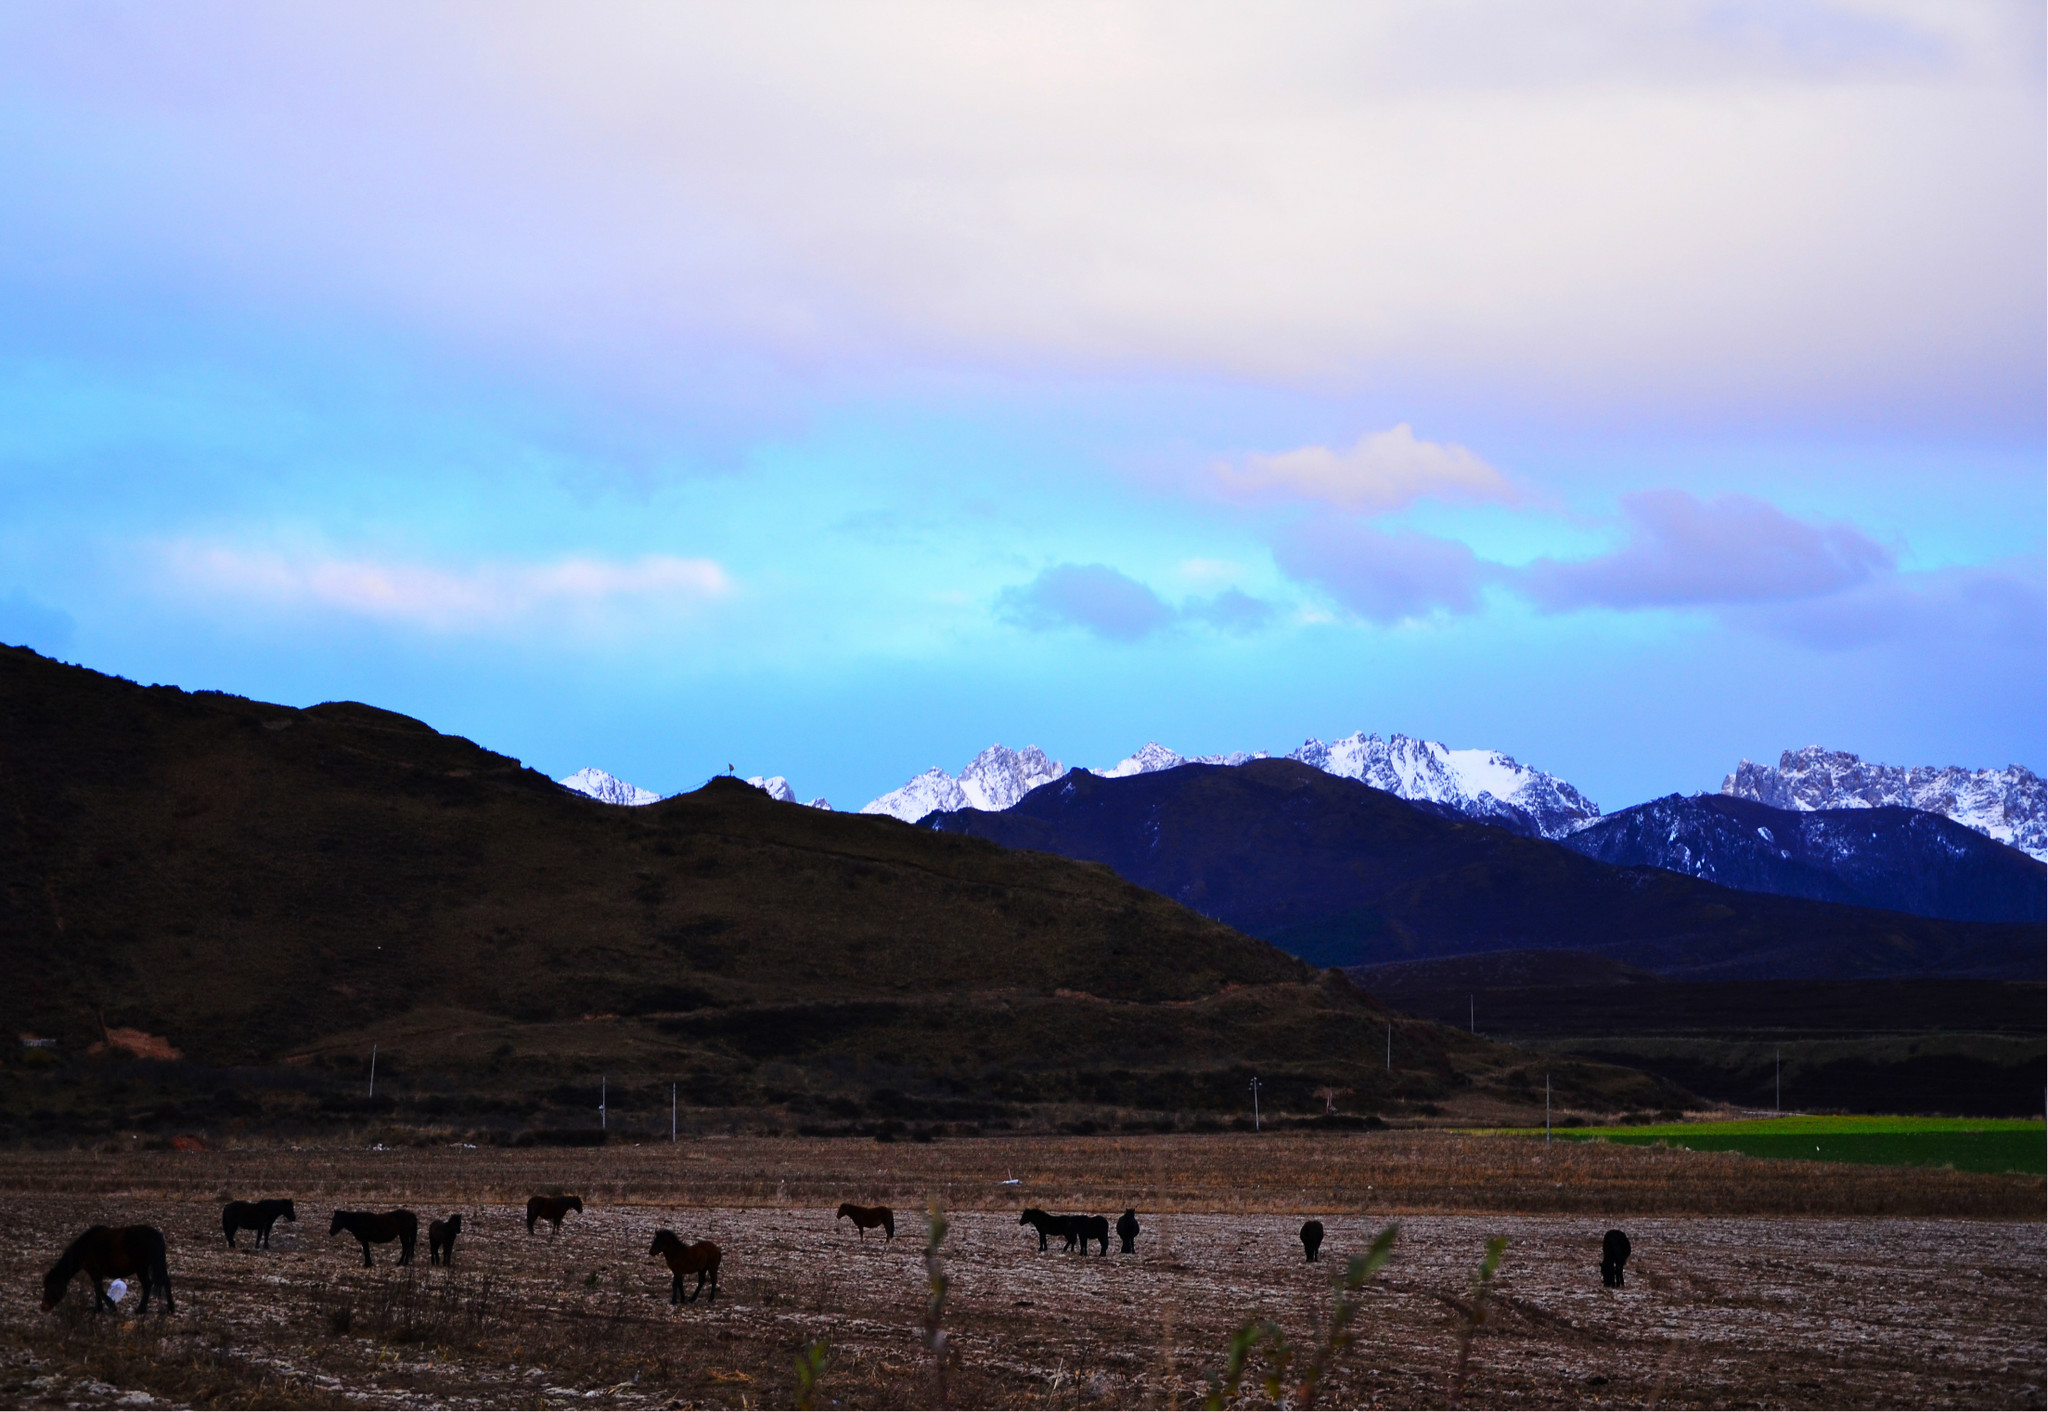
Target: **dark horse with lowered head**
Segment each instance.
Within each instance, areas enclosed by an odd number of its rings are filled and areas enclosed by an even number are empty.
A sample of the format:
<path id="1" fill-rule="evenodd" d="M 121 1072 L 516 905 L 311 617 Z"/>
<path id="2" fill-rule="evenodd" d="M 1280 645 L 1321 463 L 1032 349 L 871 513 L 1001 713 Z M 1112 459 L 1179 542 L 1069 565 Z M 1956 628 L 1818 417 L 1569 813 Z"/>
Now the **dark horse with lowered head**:
<path id="1" fill-rule="evenodd" d="M 572 1211 L 580 1213 L 584 1210 L 580 1195 L 536 1196 L 530 1198 L 527 1204 L 526 1225 L 529 1235 L 533 1234 L 537 1221 L 548 1220 L 553 1226 L 551 1238 L 558 1237 L 564 1217 Z"/>
<path id="2" fill-rule="evenodd" d="M 839 1219 L 843 1218 L 852 1220 L 863 1241 L 867 1229 L 881 1227 L 886 1231 L 885 1242 L 893 1240 L 894 1228 L 893 1209 L 886 1206 L 863 1207 L 850 1202 L 844 1202 L 838 1208 L 835 1217 L 835 1230 Z"/>
<path id="3" fill-rule="evenodd" d="M 142 1225 L 111 1227 L 96 1225 L 83 1232 L 64 1252 L 44 1278 L 43 1310 L 51 1310 L 62 1300 L 76 1274 L 83 1269 L 94 1283 L 94 1313 L 117 1307 L 105 1294 L 105 1280 L 140 1275 L 142 1292 L 138 1313 L 147 1311 L 152 1291 L 162 1294 L 161 1314 L 174 1312 L 164 1236 L 158 1228 Z"/>
<path id="4" fill-rule="evenodd" d="M 330 1228 L 330 1237 L 346 1231 L 362 1243 L 365 1267 L 373 1267 L 370 1245 L 399 1241 L 402 1252 L 395 1264 L 402 1266 L 411 1263 L 415 1249 L 418 1227 L 417 1216 L 411 1210 L 397 1209 L 386 1213 L 335 1210 Z"/>
<path id="5" fill-rule="evenodd" d="M 718 1274 L 722 1258 L 720 1248 L 709 1240 L 686 1245 L 672 1230 L 661 1229 L 655 1235 L 648 1255 L 664 1257 L 672 1273 L 671 1304 L 694 1302 L 709 1281 L 711 1302 L 715 1302 L 718 1285 Z M 692 1274 L 697 1275 L 697 1285 L 688 1295 L 684 1294 L 684 1278 Z"/>
<path id="6" fill-rule="evenodd" d="M 233 1201 L 223 1207 L 222 1222 L 225 1237 L 231 1248 L 236 1246 L 237 1230 L 246 1229 L 254 1231 L 253 1246 L 259 1249 L 270 1246 L 272 1227 L 279 1218 L 296 1223 L 296 1214 L 292 1199 L 269 1199 L 257 1202 Z"/>

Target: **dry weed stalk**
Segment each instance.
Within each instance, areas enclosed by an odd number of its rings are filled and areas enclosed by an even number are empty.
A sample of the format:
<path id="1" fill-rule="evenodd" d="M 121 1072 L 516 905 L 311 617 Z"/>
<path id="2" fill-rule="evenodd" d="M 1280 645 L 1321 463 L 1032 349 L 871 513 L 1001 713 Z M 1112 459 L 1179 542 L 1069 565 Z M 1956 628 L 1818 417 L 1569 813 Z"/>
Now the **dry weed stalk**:
<path id="1" fill-rule="evenodd" d="M 936 1405 L 941 1408 L 949 1406 L 948 1383 L 949 1338 L 942 1324 L 949 1282 L 940 1252 L 948 1227 L 936 1193 L 928 1201 L 928 1237 L 924 1255 L 928 1292 L 924 1323 L 925 1341 L 932 1354 L 936 1391 Z"/>
<path id="2" fill-rule="evenodd" d="M 1508 1243 L 1504 1235 L 1488 1239 L 1484 1256 L 1475 1279 L 1469 1308 L 1461 1311 L 1462 1319 L 1458 1340 L 1456 1361 L 1451 1384 L 1449 1400 L 1453 1409 L 1460 1405 L 1467 1378 L 1469 1353 L 1473 1338 L 1485 1319 L 1492 1281 Z"/>

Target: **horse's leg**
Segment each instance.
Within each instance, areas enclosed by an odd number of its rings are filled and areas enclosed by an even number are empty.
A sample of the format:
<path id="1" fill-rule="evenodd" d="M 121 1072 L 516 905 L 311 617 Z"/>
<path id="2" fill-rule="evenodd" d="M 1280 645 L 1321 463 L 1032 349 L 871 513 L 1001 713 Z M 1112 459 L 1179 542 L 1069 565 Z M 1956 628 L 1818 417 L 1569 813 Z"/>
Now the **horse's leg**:
<path id="1" fill-rule="evenodd" d="M 374 1268 L 374 1263 L 371 1252 L 371 1243 L 367 1237 L 359 1237 L 364 1255 L 365 1268 Z"/>
<path id="2" fill-rule="evenodd" d="M 710 1293 L 709 1302 L 715 1303 L 718 1291 L 718 1267 L 714 1265 L 710 1270 Z"/>

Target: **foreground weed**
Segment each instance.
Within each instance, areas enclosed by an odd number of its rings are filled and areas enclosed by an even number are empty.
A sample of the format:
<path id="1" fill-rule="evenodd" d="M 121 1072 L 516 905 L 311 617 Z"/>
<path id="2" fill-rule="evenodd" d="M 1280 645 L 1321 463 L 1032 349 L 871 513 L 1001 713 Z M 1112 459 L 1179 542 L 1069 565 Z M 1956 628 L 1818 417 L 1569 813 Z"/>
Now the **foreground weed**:
<path id="1" fill-rule="evenodd" d="M 794 1401 L 799 1412 L 809 1412 L 817 1406 L 821 1395 L 820 1382 L 829 1357 L 829 1343 L 821 1339 L 810 1344 L 795 1360 L 797 1383 Z"/>
<path id="2" fill-rule="evenodd" d="M 1269 1348 L 1265 1390 L 1270 1401 L 1279 1402 L 1289 1383 L 1288 1372 L 1299 1361 L 1300 1373 L 1291 1390 L 1290 1405 L 1300 1408 L 1313 1407 L 1325 1380 L 1343 1353 L 1356 1341 L 1351 1329 L 1361 1303 L 1358 1296 L 1390 1259 L 1399 1228 L 1390 1224 L 1376 1237 L 1366 1254 L 1353 1258 L 1333 1281 L 1335 1300 L 1319 1339 L 1304 1349 L 1289 1344 L 1282 1329 L 1268 1320 L 1248 1320 L 1231 1337 L 1223 1373 L 1207 1378 L 1212 1392 L 1203 1406 L 1217 1412 L 1238 1397 L 1252 1354 L 1263 1344 Z"/>
<path id="3" fill-rule="evenodd" d="M 935 1193 L 928 1201 L 928 1237 L 924 1258 L 927 1275 L 928 1296 L 924 1324 L 925 1341 L 932 1354 L 936 1386 L 936 1405 L 942 1408 L 949 1406 L 948 1385 L 948 1336 L 942 1324 L 949 1282 L 940 1250 L 949 1228 Z"/>
<path id="4" fill-rule="evenodd" d="M 1492 1281 L 1508 1244 L 1507 1237 L 1497 1236 L 1488 1240 L 1484 1256 L 1475 1280 L 1469 1308 L 1464 1311 L 1458 1339 L 1456 1361 L 1451 1384 L 1449 1402 L 1454 1409 L 1460 1405 L 1466 1382 L 1470 1348 L 1473 1338 L 1485 1319 Z"/>

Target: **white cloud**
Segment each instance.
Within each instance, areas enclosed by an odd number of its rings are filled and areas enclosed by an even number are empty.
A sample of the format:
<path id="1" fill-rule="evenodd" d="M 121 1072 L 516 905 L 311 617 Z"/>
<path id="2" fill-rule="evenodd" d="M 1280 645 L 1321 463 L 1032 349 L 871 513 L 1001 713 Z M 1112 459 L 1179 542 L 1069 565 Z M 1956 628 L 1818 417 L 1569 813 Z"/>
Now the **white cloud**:
<path id="1" fill-rule="evenodd" d="M 1242 498 L 1286 498 L 1317 501 L 1347 510 L 1377 513 L 1398 509 L 1424 497 L 1477 501 L 1518 501 L 1521 493 L 1498 471 L 1462 445 L 1418 440 L 1411 426 L 1403 422 L 1386 431 L 1364 435 L 1348 450 L 1309 446 L 1278 454 L 1246 456 L 1241 466 L 1224 463 L 1214 469 L 1215 480 L 1225 493 Z"/>
<path id="2" fill-rule="evenodd" d="M 507 626 L 539 616 L 593 617 L 618 608 L 690 608 L 727 595 L 733 586 L 725 570 L 713 560 L 654 555 L 623 563 L 587 558 L 567 558 L 545 563 L 495 563 L 462 570 L 423 564 L 246 550 L 215 544 L 183 542 L 170 546 L 165 559 L 176 584 L 206 596 L 230 596 L 272 608 L 318 609 L 448 631 Z"/>

